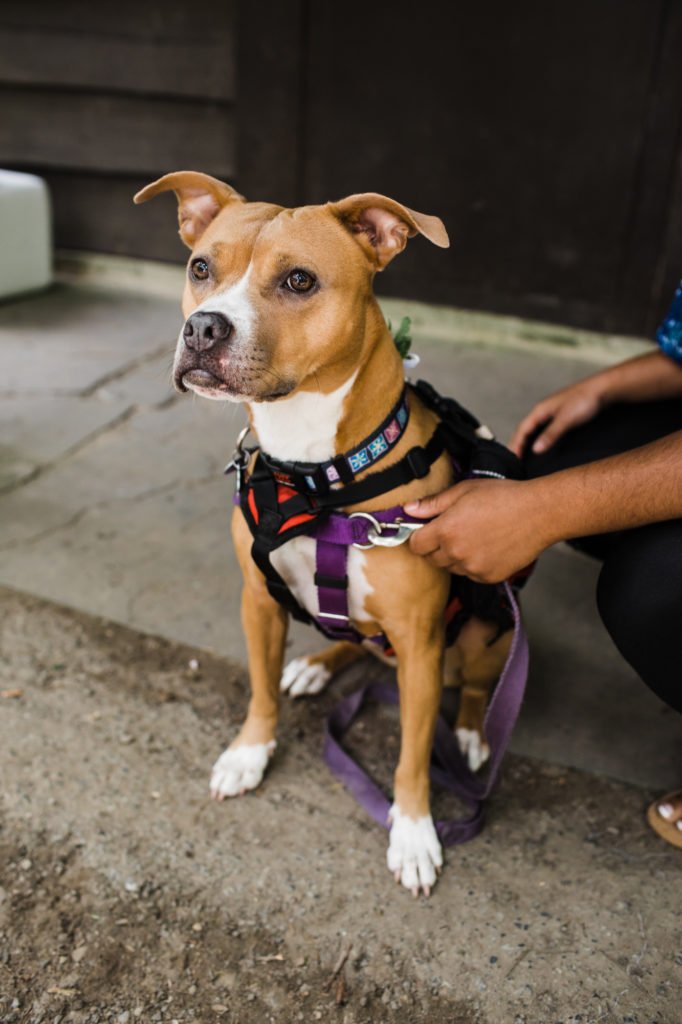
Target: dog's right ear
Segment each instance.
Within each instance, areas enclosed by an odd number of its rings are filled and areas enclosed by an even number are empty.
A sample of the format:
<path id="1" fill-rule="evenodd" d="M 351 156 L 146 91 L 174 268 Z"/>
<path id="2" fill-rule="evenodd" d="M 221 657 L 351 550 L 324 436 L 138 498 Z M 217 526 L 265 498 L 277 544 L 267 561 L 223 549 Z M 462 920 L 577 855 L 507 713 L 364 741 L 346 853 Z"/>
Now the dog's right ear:
<path id="1" fill-rule="evenodd" d="M 224 206 L 233 201 L 245 202 L 245 198 L 224 182 L 202 173 L 191 171 L 178 171 L 166 175 L 148 185 L 136 194 L 133 201 L 137 204 L 144 202 L 165 191 L 174 191 L 178 202 L 179 232 L 183 242 L 191 249 Z"/>
<path id="2" fill-rule="evenodd" d="M 420 233 L 437 246 L 447 248 L 450 244 L 445 227 L 438 217 L 419 213 L 404 206 L 391 198 L 375 193 L 354 194 L 340 201 L 328 204 L 329 209 L 356 237 L 377 270 L 383 270 L 391 260 L 405 248 L 408 238 Z"/>

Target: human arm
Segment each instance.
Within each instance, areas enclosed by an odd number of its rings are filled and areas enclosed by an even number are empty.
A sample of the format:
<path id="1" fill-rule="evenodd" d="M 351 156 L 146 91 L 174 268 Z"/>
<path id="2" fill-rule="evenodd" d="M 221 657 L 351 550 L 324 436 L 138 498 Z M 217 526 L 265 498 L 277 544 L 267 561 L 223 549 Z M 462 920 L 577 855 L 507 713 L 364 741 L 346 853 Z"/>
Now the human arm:
<path id="1" fill-rule="evenodd" d="M 617 402 L 638 402 L 667 399 L 682 395 L 682 367 L 661 351 L 657 350 L 633 358 L 617 365 L 603 370 L 558 391 L 539 402 L 519 424 L 510 443 L 511 449 L 521 455 L 531 435 L 545 423 L 544 428 L 533 443 L 532 450 L 537 453 L 547 450 L 561 436 L 569 430 L 594 418 L 604 407 Z"/>
<path id="2" fill-rule="evenodd" d="M 405 506 L 409 515 L 434 519 L 411 536 L 411 551 L 428 558 L 433 564 L 481 582 L 494 583 L 507 578 L 533 561 L 542 551 L 561 540 L 635 527 L 653 522 L 682 517 L 682 431 L 619 455 L 530 480 L 466 480 L 439 494 Z"/>

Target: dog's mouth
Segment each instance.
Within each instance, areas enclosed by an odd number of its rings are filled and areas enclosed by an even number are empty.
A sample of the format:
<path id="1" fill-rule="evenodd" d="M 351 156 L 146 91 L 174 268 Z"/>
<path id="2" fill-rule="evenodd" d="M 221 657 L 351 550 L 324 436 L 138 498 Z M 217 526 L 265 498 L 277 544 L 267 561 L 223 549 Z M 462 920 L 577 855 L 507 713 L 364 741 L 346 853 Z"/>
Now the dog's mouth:
<path id="1" fill-rule="evenodd" d="M 228 396 L 237 394 L 227 383 L 221 380 L 207 370 L 199 369 L 193 369 L 179 376 L 176 381 L 179 389 L 185 391 L 191 390 L 200 393 L 206 393 L 213 394 L 217 393 Z"/>
<path id="2" fill-rule="evenodd" d="M 175 380 L 176 388 L 183 392 L 191 391 L 203 397 L 218 399 L 271 401 L 284 397 L 290 393 L 295 387 L 293 382 L 283 381 L 272 392 L 260 393 L 256 390 L 252 393 L 250 388 L 239 387 L 232 385 L 217 377 L 207 370 L 195 368 L 176 375 Z"/>

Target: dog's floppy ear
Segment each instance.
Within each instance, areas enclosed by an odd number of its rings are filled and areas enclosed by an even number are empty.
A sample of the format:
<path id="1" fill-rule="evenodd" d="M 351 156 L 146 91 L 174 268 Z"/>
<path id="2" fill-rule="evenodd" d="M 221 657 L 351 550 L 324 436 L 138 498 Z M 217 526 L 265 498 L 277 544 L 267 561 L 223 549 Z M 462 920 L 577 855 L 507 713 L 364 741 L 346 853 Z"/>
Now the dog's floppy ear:
<path id="1" fill-rule="evenodd" d="M 178 202 L 179 233 L 184 243 L 191 249 L 215 217 L 226 204 L 234 201 L 245 202 L 244 197 L 224 182 L 202 173 L 191 171 L 180 171 L 170 173 L 151 183 L 136 194 L 133 201 L 137 204 L 144 202 L 165 191 L 174 191 Z"/>
<path id="2" fill-rule="evenodd" d="M 390 260 L 405 248 L 408 238 L 420 233 L 436 245 L 443 248 L 449 247 L 449 239 L 442 221 L 437 217 L 416 212 L 388 197 L 373 193 L 364 193 L 350 196 L 338 202 L 328 204 L 331 210 L 351 232 L 357 236 L 359 241 L 379 270 L 383 270 Z"/>

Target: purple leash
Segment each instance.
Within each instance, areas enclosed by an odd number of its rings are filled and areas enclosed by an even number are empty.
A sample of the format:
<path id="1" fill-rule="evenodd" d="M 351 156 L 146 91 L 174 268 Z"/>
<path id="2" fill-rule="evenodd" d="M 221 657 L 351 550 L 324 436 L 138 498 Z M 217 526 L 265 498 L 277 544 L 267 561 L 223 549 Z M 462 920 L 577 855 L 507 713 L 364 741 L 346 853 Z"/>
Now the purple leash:
<path id="1" fill-rule="evenodd" d="M 492 751 L 486 778 L 480 778 L 468 768 L 459 749 L 453 731 L 440 715 L 436 724 L 430 772 L 433 781 L 463 799 L 473 811 L 467 818 L 436 822 L 436 829 L 443 844 L 449 846 L 470 840 L 480 832 L 484 822 L 484 802 L 496 784 L 502 760 L 518 716 L 524 693 L 528 668 L 528 646 L 517 603 L 510 587 L 504 584 L 514 619 L 514 632 L 509 655 L 486 712 L 484 723 L 486 738 Z M 324 757 L 329 768 L 377 823 L 387 828 L 390 803 L 380 788 L 341 746 L 341 740 L 367 700 L 394 705 L 399 705 L 399 694 L 396 685 L 385 683 L 370 683 L 343 699 L 330 714 L 327 722 L 324 746 Z"/>

